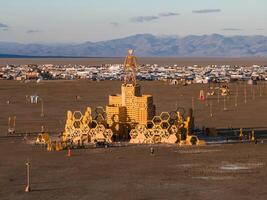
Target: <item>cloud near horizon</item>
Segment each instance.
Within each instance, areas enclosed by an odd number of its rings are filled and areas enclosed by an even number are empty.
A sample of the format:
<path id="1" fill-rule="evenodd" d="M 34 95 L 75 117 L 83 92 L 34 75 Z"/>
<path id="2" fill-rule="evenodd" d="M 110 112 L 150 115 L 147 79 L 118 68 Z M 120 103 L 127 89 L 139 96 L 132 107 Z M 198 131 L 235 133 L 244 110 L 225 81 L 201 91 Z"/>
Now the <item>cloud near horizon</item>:
<path id="1" fill-rule="evenodd" d="M 165 12 L 163 13 L 159 13 L 160 18 L 161 17 L 165 17 L 176 16 L 180 15 L 180 13 L 172 12 Z"/>
<path id="2" fill-rule="evenodd" d="M 130 22 L 137 23 L 149 22 L 150 21 L 157 20 L 164 17 L 169 17 L 181 15 L 179 13 L 175 12 L 162 12 L 164 13 L 160 13 L 157 15 L 143 16 L 139 16 L 131 18 L 130 17 Z"/>
<path id="3" fill-rule="evenodd" d="M 226 31 L 242 31 L 244 29 L 238 28 L 224 28 L 221 30 Z"/>
<path id="4" fill-rule="evenodd" d="M 199 14 L 213 13 L 217 13 L 223 11 L 220 9 L 202 9 L 198 10 L 193 10 L 192 13 Z"/>
<path id="5" fill-rule="evenodd" d="M 117 22 L 110 22 L 111 25 L 115 27 L 118 27 L 120 24 Z"/>
<path id="6" fill-rule="evenodd" d="M 7 31 L 9 28 L 10 27 L 6 24 L 0 22 L 0 30 L 3 31 Z"/>
<path id="7" fill-rule="evenodd" d="M 35 29 L 37 30 L 33 29 L 31 30 L 27 30 L 26 33 L 30 34 L 44 32 L 41 30 Z"/>
<path id="8" fill-rule="evenodd" d="M 160 18 L 157 16 L 136 16 L 138 17 L 134 17 L 130 19 L 130 22 L 139 23 L 140 23 L 156 20 Z"/>

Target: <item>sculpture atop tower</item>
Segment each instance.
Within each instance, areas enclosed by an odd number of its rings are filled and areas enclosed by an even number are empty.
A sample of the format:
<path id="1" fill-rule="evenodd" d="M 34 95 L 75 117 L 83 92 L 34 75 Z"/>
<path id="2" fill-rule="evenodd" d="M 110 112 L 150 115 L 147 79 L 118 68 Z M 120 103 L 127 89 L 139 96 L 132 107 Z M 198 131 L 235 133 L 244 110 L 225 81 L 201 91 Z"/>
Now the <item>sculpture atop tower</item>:
<path id="1" fill-rule="evenodd" d="M 137 60 L 134 54 L 134 50 L 133 49 L 129 49 L 128 51 L 128 55 L 126 57 L 124 61 L 124 83 L 126 84 L 132 82 L 135 86 L 136 82 L 136 76 L 137 64 Z"/>
<path id="2" fill-rule="evenodd" d="M 112 130 L 115 135 L 124 136 L 128 136 L 130 130 L 137 124 L 146 125 L 148 120 L 151 120 L 155 115 L 155 107 L 152 95 L 143 95 L 141 92 L 141 86 L 136 83 L 136 78 L 137 60 L 133 53 L 134 53 L 134 50 L 130 49 L 125 59 L 124 64 L 124 82 L 121 86 L 121 94 L 113 95 L 109 95 L 109 103 L 106 107 L 107 118 L 107 122 L 109 126 Z"/>

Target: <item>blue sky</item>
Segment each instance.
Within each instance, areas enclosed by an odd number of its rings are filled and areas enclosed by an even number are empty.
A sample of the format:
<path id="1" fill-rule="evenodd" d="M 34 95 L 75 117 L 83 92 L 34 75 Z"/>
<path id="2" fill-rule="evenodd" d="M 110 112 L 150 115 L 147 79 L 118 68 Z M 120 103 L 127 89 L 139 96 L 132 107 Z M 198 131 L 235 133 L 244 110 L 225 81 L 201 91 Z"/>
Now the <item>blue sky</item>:
<path id="1" fill-rule="evenodd" d="M 199 35 L 217 33 L 225 35 L 267 35 L 267 0 L 0 0 L 0 41 L 4 41 L 28 43 L 36 42 L 45 43 L 77 43 L 87 41 L 98 41 L 112 39 L 142 33 L 151 33 L 155 35 L 176 35 L 180 36 L 191 35 Z"/>

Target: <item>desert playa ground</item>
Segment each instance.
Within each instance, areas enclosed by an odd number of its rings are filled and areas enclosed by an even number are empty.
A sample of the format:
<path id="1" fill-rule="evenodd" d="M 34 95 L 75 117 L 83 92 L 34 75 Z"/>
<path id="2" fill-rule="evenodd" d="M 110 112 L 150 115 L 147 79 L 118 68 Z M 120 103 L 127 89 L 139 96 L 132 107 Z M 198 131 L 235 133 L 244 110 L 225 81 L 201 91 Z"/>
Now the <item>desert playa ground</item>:
<path id="1" fill-rule="evenodd" d="M 72 151 L 72 156 L 68 157 L 66 151 L 56 152 L 48 152 L 42 147 L 33 145 L 34 137 L 28 137 L 28 139 L 18 138 L 0 138 L 0 199 L 123 199 L 263 199 L 267 199 L 266 184 L 266 155 L 267 145 L 266 141 L 260 141 L 256 144 L 252 143 L 209 145 L 201 147 L 179 147 L 175 145 L 152 145 L 155 150 L 154 156 L 150 154 L 151 145 L 131 145 L 127 143 L 113 144 L 117 147 L 103 148 L 76 149 Z M 6 134 L 8 116 L 17 116 L 17 122 L 16 131 L 22 133 L 40 131 L 42 125 L 46 131 L 60 133 L 63 129 L 67 110 L 83 110 L 88 106 L 103 106 L 107 104 L 108 94 L 119 93 L 121 82 L 117 81 L 94 82 L 81 80 L 79 81 L 44 81 L 40 83 L 33 82 L 25 83 L 13 81 L 1 81 L 0 87 L 1 111 L 0 119 L 2 137 Z M 187 108 L 194 106 L 196 126 L 217 127 L 266 127 L 266 109 L 267 88 L 263 82 L 256 86 L 249 86 L 241 83 L 230 85 L 231 95 L 225 98 L 213 96 L 203 101 L 198 100 L 199 90 L 210 91 L 208 85 L 171 86 L 163 82 L 139 82 L 144 93 L 153 94 L 157 112 L 175 110 L 177 106 Z M 26 101 L 25 95 L 38 94 L 44 100 L 44 117 L 41 117 L 41 104 L 31 104 Z M 29 159 L 31 163 L 31 193 L 24 193 L 26 179 L 26 169 L 25 162 Z M 244 87 L 247 91 L 247 103 L 244 102 Z M 211 118 L 211 103 L 213 116 Z M 237 102 L 235 97 L 238 90 Z M 77 101 L 76 96 L 81 96 Z M 217 85 L 211 85 L 213 89 Z M 9 100 L 9 105 L 5 102 Z"/>
<path id="2" fill-rule="evenodd" d="M 76 149 L 72 151 L 72 156 L 68 157 L 66 151 L 54 152 L 47 152 L 43 147 L 33 145 L 34 137 L 22 138 L 8 138 L 0 137 L 0 199 L 99 199 L 205 199 L 267 199 L 266 160 L 267 141 L 261 141 L 257 143 L 221 144 L 193 147 L 179 147 L 175 145 L 130 145 L 127 143 L 113 144 L 117 147 L 100 148 Z M 63 130 L 66 117 L 66 110 L 83 110 L 87 107 L 105 106 L 108 101 L 108 95 L 120 92 L 121 81 L 113 81 L 94 82 L 85 80 L 77 81 L 43 81 L 37 84 L 35 81 L 26 83 L 14 81 L 0 81 L 0 136 L 6 135 L 9 116 L 17 116 L 16 132 L 22 133 L 39 132 L 42 126 L 49 132 L 59 133 Z M 140 82 L 144 94 L 152 94 L 158 112 L 174 110 L 178 107 L 182 107 L 186 110 L 193 106 L 195 114 L 195 122 L 197 127 L 234 128 L 265 128 L 267 124 L 267 87 L 264 82 L 254 86 L 241 83 L 233 83 L 229 85 L 231 94 L 225 98 L 216 95 L 208 97 L 204 102 L 198 100 L 200 90 L 207 92 L 216 91 L 217 85 L 206 85 L 198 84 L 185 86 L 169 85 L 163 82 Z M 25 163 L 29 159 L 31 163 L 31 182 L 32 192 L 28 193 L 24 192 L 26 184 L 26 167 Z M 41 103 L 31 105 L 26 99 L 26 95 L 38 94 L 43 99 L 44 117 L 41 116 Z M 151 146 L 156 150 L 152 156 L 150 150 Z"/>
<path id="3" fill-rule="evenodd" d="M 150 155 L 150 146 L 140 145 L 104 148 L 72 150 L 72 156 L 68 157 L 66 151 L 54 152 L 48 152 L 39 146 L 30 145 L 20 139 L 6 139 L 0 141 L 0 200 L 13 199 L 117 199 L 198 199 L 227 199 L 231 200 L 242 199 L 267 199 L 266 175 L 267 171 L 266 164 L 267 160 L 266 155 L 267 143 L 255 143 L 213 145 L 198 147 L 179 148 L 176 146 L 154 145 L 155 153 Z M 31 184 L 32 192 L 24 193 L 26 182 L 26 167 L 25 162 L 29 159 L 31 163 Z"/>

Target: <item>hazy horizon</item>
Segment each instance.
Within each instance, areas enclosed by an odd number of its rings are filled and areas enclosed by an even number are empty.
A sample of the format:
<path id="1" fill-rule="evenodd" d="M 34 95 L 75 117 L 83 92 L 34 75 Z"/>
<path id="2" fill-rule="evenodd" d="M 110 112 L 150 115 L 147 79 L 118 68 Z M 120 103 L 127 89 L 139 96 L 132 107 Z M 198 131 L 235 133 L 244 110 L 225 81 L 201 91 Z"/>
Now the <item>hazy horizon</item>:
<path id="1" fill-rule="evenodd" d="M 236 37 L 240 36 L 251 37 L 256 36 L 263 37 L 267 37 L 267 35 L 254 34 L 250 35 L 238 35 L 240 34 L 226 35 L 217 33 L 205 34 L 191 34 L 183 36 L 177 35 L 158 35 L 150 33 L 138 33 L 136 34 L 123 36 L 110 39 L 106 39 L 97 41 L 89 41 L 89 40 L 77 42 L 56 42 L 58 41 L 52 42 L 24 42 L 6 41 L 2 41 L 0 38 L 0 42 L 6 43 L 10 43 L 29 44 L 33 44 L 52 45 L 72 45 L 70 44 L 77 45 L 82 44 L 88 42 L 96 43 L 100 42 L 104 42 L 108 41 L 124 39 L 129 37 L 133 37 L 137 35 L 151 35 L 160 38 L 168 38 L 166 37 L 180 38 L 180 39 L 191 36 L 203 36 L 220 35 L 226 37 Z"/>
<path id="2" fill-rule="evenodd" d="M 160 0 L 133 1 L 127 0 L 116 0 L 112 1 L 106 0 L 78 0 L 74 1 L 70 0 L 28 0 L 24 1 L 18 0 L 3 0 L 0 4 L 0 40 L 4 42 L 35 43 L 75 43 L 75 44 L 89 41 L 93 42 L 102 41 L 125 37 L 132 35 L 146 33 L 160 36 L 163 35 L 176 35 L 182 37 L 189 35 L 208 35 L 216 33 L 227 36 L 236 35 L 260 35 L 267 36 L 267 25 L 265 21 L 267 14 L 266 10 L 267 2 L 263 0 L 237 0 L 233 1 L 229 0 L 220 0 L 216 1 L 210 0 L 195 1 L 191 0 L 168 0 L 164 1 Z"/>

